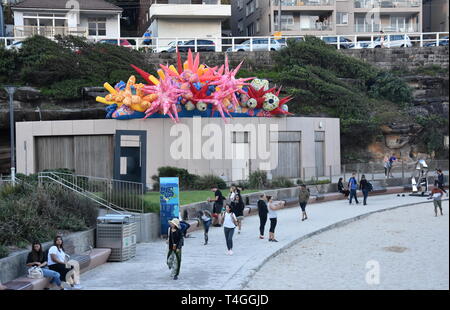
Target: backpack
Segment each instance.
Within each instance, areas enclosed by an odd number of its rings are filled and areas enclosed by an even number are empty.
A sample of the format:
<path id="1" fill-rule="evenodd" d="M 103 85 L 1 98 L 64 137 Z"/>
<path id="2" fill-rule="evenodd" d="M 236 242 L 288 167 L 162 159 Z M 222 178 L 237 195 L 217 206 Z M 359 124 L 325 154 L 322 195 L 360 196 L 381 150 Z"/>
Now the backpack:
<path id="1" fill-rule="evenodd" d="M 181 221 L 180 224 L 181 228 L 180 229 L 181 233 L 184 235 L 186 234 L 187 230 L 190 226 L 189 224 L 183 221 Z"/>
<path id="2" fill-rule="evenodd" d="M 368 191 L 373 191 L 373 185 L 369 182 L 367 182 L 367 185 Z"/>

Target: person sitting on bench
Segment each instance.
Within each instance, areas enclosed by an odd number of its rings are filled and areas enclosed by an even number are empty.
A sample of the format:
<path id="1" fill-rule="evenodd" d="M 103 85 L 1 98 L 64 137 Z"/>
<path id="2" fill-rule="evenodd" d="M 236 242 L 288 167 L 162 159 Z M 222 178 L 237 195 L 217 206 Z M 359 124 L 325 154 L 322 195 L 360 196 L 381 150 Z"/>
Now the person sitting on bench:
<path id="1" fill-rule="evenodd" d="M 346 190 L 343 183 L 343 179 L 341 176 L 341 179 L 340 177 L 337 185 L 338 187 L 338 192 L 342 193 L 347 198 L 349 195 L 350 192 L 347 188 Z"/>

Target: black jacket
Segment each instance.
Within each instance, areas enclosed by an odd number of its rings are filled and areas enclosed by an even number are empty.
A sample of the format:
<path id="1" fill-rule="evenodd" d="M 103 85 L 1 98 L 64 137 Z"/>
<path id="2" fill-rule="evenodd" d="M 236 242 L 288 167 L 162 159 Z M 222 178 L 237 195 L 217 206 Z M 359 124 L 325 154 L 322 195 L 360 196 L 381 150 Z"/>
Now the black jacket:
<path id="1" fill-rule="evenodd" d="M 360 181 L 360 190 L 369 190 L 368 181 L 365 179 L 364 179 Z"/>
<path id="2" fill-rule="evenodd" d="M 180 230 L 178 228 L 174 233 L 169 227 L 169 239 L 168 237 L 169 243 L 169 249 L 172 249 L 174 244 L 175 245 L 177 249 L 181 249 L 183 245 L 183 236 Z"/>
<path id="3" fill-rule="evenodd" d="M 268 208 L 266 202 L 263 200 L 258 200 L 257 204 L 258 208 L 258 211 L 260 216 L 263 215 L 261 216 L 267 215 L 268 211 L 269 213 Z"/>
<path id="4" fill-rule="evenodd" d="M 235 215 L 236 217 L 241 216 L 243 216 L 243 213 L 245 206 L 243 202 L 238 202 L 233 201 L 231 204 L 232 211 Z"/>
<path id="5" fill-rule="evenodd" d="M 443 185 L 444 183 L 444 176 L 443 174 L 439 174 L 438 177 L 438 183 L 439 185 Z"/>

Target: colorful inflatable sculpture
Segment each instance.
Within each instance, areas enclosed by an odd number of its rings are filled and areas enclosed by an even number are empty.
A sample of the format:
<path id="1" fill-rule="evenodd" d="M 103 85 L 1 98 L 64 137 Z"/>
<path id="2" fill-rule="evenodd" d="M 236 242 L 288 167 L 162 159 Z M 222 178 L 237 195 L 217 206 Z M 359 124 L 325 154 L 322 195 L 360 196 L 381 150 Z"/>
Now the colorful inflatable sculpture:
<path id="1" fill-rule="evenodd" d="M 169 117 L 175 122 L 179 122 L 179 117 L 190 117 L 194 116 L 213 117 L 221 116 L 226 122 L 228 117 L 269 117 L 277 115 L 290 115 L 287 104 L 293 97 L 279 98 L 281 88 L 269 88 L 269 81 L 255 78 L 235 78 L 243 62 L 241 62 L 234 70 L 229 69 L 228 57 L 225 58 L 225 64 L 220 67 L 209 67 L 204 64 L 200 64 L 200 53 L 196 54 L 195 58 L 189 49 L 187 60 L 183 64 L 179 52 L 177 56 L 177 67 L 161 65 L 158 71 L 158 78 L 131 64 L 135 70 L 148 84 L 136 83 L 136 76 L 131 76 L 126 83 L 122 81 L 118 83 L 113 87 L 107 83 L 103 85 L 109 93 L 106 97 L 97 97 L 97 101 L 106 104 L 107 118 L 123 119 Z"/>

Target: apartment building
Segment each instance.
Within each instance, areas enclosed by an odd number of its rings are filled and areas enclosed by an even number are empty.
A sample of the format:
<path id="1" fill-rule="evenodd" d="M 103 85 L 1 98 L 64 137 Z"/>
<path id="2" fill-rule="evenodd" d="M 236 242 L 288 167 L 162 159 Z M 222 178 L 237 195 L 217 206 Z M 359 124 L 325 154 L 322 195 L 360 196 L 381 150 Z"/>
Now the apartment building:
<path id="1" fill-rule="evenodd" d="M 392 32 L 422 32 L 422 0 L 281 0 L 281 8 L 279 0 L 234 0 L 232 4 L 232 31 L 234 36 L 259 36 L 272 35 L 279 30 L 284 35 L 352 35 L 375 34 L 383 31 L 387 33 Z M 278 15 L 281 10 L 281 28 L 278 24 L 279 20 Z"/>
<path id="2" fill-rule="evenodd" d="M 172 38 L 170 41 L 175 37 L 182 38 L 200 38 L 207 39 L 220 38 L 222 35 L 222 22 L 231 16 L 231 5 L 227 4 L 223 4 L 221 0 L 153 0 L 150 6 L 149 15 L 151 23 L 150 28 L 153 37 L 163 38 Z M 164 44 L 164 39 L 161 39 L 159 43 Z"/>
<path id="3" fill-rule="evenodd" d="M 449 32 L 449 0 L 423 0 L 423 32 Z"/>

